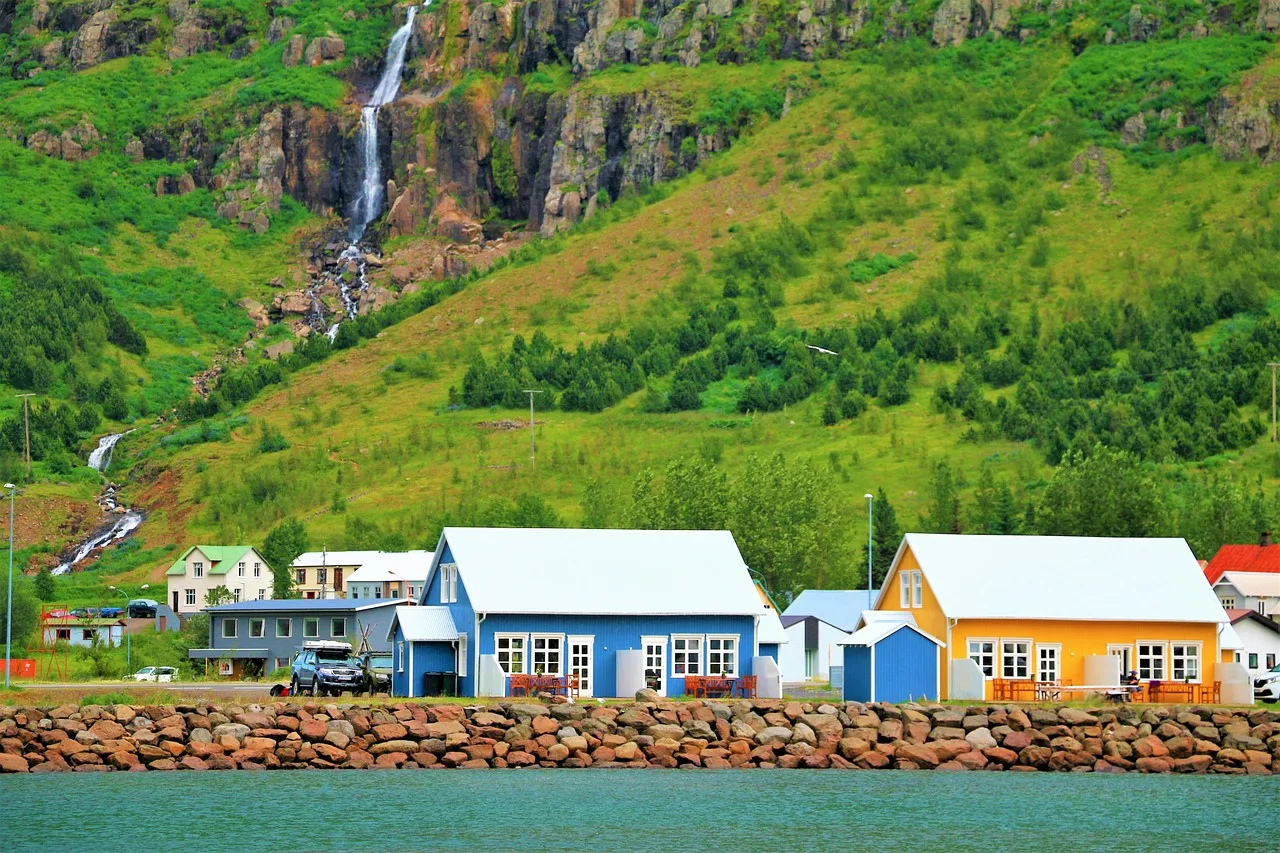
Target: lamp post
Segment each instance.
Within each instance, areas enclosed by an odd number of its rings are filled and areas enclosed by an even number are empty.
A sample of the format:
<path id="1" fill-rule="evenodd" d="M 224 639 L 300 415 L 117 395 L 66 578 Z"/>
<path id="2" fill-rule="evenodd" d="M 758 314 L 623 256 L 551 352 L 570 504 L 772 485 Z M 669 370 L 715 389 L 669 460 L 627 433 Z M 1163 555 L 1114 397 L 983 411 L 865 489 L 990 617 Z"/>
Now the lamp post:
<path id="1" fill-rule="evenodd" d="M 407 606 L 413 606 L 418 602 L 410 595 L 409 584 L 406 578 L 395 572 L 387 570 L 387 574 L 398 580 L 401 584 Z"/>
<path id="2" fill-rule="evenodd" d="M 866 493 L 863 497 L 867 500 L 868 514 L 868 575 L 867 586 L 869 597 L 869 606 L 874 604 L 870 600 L 870 598 L 873 594 L 873 565 L 874 553 L 873 530 L 873 508 L 874 496 L 870 493 Z"/>
<path id="3" fill-rule="evenodd" d="M 5 686 L 6 690 L 10 687 L 12 620 L 13 574 L 14 532 L 14 509 L 15 485 L 7 482 L 3 487 L 9 491 L 10 506 L 8 577 L 7 600 L 6 633 L 5 668 Z"/>
<path id="4" fill-rule="evenodd" d="M 131 635 L 128 624 L 129 615 L 128 608 L 129 594 L 113 585 L 107 587 L 126 598 L 125 619 L 125 625 L 124 627 L 126 639 L 127 653 L 127 661 L 126 668 L 132 675 L 131 652 Z M 143 584 L 139 590 L 148 590 L 149 584 Z"/>

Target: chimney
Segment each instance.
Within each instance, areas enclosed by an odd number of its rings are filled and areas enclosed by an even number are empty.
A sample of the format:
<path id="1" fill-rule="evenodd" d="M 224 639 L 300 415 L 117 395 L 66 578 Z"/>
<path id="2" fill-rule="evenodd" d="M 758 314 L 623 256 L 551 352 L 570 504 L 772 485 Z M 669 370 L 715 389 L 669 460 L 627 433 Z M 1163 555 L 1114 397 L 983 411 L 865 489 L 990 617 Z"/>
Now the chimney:
<path id="1" fill-rule="evenodd" d="M 1272 544 L 1272 535 L 1270 531 L 1263 531 L 1260 536 L 1259 546 L 1264 547 L 1268 546 Z"/>

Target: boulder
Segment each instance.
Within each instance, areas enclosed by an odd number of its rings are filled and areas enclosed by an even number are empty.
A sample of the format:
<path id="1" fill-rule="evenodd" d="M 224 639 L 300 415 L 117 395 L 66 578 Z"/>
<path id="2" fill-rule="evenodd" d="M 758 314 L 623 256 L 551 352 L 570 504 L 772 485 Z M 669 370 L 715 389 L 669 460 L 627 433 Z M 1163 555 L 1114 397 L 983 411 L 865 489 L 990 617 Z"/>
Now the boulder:
<path id="1" fill-rule="evenodd" d="M 974 750 L 983 750 L 997 747 L 998 743 L 987 727 L 979 727 L 970 731 L 965 735 L 964 740 L 971 745 Z"/>
<path id="2" fill-rule="evenodd" d="M 784 745 L 790 742 L 793 734 L 792 730 L 781 726 L 771 726 L 756 734 L 755 738 L 757 743 L 761 745 Z"/>

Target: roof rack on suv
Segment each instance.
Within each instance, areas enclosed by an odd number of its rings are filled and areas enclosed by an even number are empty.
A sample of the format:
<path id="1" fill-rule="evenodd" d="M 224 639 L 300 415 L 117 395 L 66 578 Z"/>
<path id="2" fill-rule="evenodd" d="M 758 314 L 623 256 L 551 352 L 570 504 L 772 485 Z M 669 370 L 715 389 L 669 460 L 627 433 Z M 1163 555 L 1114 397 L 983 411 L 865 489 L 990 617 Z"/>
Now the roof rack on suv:
<path id="1" fill-rule="evenodd" d="M 303 643 L 303 649 L 310 651 L 319 651 L 344 652 L 349 656 L 352 652 L 352 645 L 346 642 L 332 641 L 308 641 Z"/>

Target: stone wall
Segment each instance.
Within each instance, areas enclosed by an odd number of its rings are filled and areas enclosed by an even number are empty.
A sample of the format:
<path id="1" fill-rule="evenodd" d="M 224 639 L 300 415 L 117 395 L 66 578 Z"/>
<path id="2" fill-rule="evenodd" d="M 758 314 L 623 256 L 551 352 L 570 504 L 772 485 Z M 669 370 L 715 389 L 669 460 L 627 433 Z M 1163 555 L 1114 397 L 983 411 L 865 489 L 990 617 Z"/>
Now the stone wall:
<path id="1" fill-rule="evenodd" d="M 64 706 L 51 709 L 0 707 L 0 772 L 350 768 L 647 767 L 872 769 L 1268 774 L 1280 759 L 1280 712 L 1261 709 L 1248 711 L 1185 707 L 1120 708 L 1093 713 L 1071 708 L 1052 709 L 986 705 L 967 708 L 913 705 L 817 704 L 763 700 L 674 702 L 643 695 L 635 704 L 611 705 L 526 702 L 433 706 L 409 703 L 370 707 L 283 701 L 265 705 Z"/>

